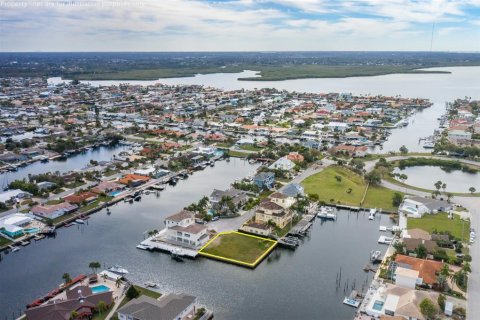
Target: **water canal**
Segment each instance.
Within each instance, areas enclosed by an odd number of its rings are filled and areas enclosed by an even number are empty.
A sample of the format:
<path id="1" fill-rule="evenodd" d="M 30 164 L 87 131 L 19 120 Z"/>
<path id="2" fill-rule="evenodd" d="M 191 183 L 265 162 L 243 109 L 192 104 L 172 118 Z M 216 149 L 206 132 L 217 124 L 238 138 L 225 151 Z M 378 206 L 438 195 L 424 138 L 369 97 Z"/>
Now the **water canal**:
<path id="1" fill-rule="evenodd" d="M 111 208 L 111 214 L 101 211 L 93 215 L 86 225 L 60 229 L 56 238 L 35 242 L 18 252 L 6 255 L 0 265 L 0 282 L 2 286 L 0 293 L 0 319 L 11 319 L 13 313 L 17 314 L 26 304 L 61 283 L 61 276 L 65 271 L 73 275 L 89 272 L 88 262 L 97 260 L 106 266 L 120 264 L 130 271 L 129 279 L 139 283 L 153 281 L 159 283 L 161 292 L 186 292 L 196 295 L 200 302 L 215 310 L 216 319 L 313 319 L 321 315 L 326 319 L 347 319 L 353 316 L 355 309 L 342 305 L 344 283 L 339 291 L 335 291 L 335 278 L 341 267 L 343 282 L 349 281 L 350 287 L 354 280 L 359 290 L 367 277 L 362 268 L 367 262 L 371 250 L 378 248 L 385 250 L 385 246 L 377 244 L 379 225 L 392 225 L 388 216 L 378 216 L 376 221 L 369 221 L 366 213 L 339 212 L 338 221 L 322 223 L 317 220 L 309 236 L 297 251 L 278 249 L 255 270 L 247 269 L 201 258 L 180 263 L 173 261 L 167 254 L 146 252 L 134 248 L 142 239 L 142 233 L 150 229 L 163 227 L 163 218 L 207 194 L 214 188 L 226 188 L 230 181 L 252 174 L 256 167 L 238 159 L 233 159 L 230 163 L 218 162 L 216 166 L 197 173 L 173 187 L 169 187 L 158 195 L 153 194 L 143 197 L 141 202 L 132 204 L 122 202 Z"/>

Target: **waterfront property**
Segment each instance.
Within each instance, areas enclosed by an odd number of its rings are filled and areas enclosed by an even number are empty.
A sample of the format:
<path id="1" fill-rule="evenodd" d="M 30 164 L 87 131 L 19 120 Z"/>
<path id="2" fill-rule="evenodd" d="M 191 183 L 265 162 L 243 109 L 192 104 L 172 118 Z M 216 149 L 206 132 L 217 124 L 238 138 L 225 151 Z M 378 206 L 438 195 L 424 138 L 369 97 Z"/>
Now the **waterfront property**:
<path id="1" fill-rule="evenodd" d="M 207 257 L 243 266 L 254 268 L 274 249 L 277 243 L 276 241 L 269 239 L 233 231 L 220 233 L 207 243 L 199 252 L 200 255 Z"/>
<path id="2" fill-rule="evenodd" d="M 444 212 L 439 213 L 430 215 L 425 215 L 421 218 L 418 219 L 414 218 L 407 218 L 407 229 L 413 229 L 417 228 L 428 232 L 429 233 L 434 233 L 448 232 L 457 239 L 462 239 L 465 241 L 469 239 L 470 233 L 470 221 L 462 219 L 459 215 L 455 214 L 450 215 L 451 218 L 449 218 L 449 214 Z"/>
<path id="3" fill-rule="evenodd" d="M 51 205 L 39 205 L 32 207 L 31 212 L 35 215 L 44 218 L 50 219 L 54 219 L 61 216 L 72 212 L 78 209 L 78 206 L 75 204 L 71 204 L 67 202 L 60 203 Z"/>
<path id="4" fill-rule="evenodd" d="M 117 310 L 119 320 L 128 320 L 132 319 L 139 320 L 160 320 L 194 319 L 197 310 L 196 303 L 196 297 L 184 294 L 175 294 L 171 294 L 163 295 L 157 299 L 144 295 L 131 300 Z"/>
<path id="5" fill-rule="evenodd" d="M 446 201 L 429 198 L 425 198 L 416 196 L 406 196 L 403 201 L 399 208 L 399 211 L 406 214 L 409 218 L 421 218 L 425 214 L 433 214 L 437 213 L 441 211 L 448 211 L 452 209 L 452 205 Z"/>
<path id="6" fill-rule="evenodd" d="M 166 231 L 165 239 L 172 242 L 196 248 L 205 244 L 209 238 L 206 226 L 197 224 L 195 222 L 195 214 L 187 210 L 183 210 L 170 216 L 165 219 Z"/>

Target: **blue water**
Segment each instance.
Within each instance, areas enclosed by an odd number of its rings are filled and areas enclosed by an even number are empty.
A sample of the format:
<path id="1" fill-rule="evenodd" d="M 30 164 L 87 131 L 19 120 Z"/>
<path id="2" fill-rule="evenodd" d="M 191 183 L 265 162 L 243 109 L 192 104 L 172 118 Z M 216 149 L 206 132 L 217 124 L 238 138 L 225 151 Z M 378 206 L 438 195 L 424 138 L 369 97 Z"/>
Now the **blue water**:
<path id="1" fill-rule="evenodd" d="M 103 285 L 97 285 L 99 286 L 91 287 L 91 289 L 94 294 L 99 293 L 110 291 L 110 290 L 107 286 Z"/>
<path id="2" fill-rule="evenodd" d="M 384 304 L 382 301 L 377 301 L 379 300 L 375 301 L 374 306 L 373 304 L 373 309 L 378 310 L 376 311 L 381 311 Z"/>
<path id="3" fill-rule="evenodd" d="M 109 195 L 114 197 L 123 192 L 120 190 L 117 191 L 114 191 L 109 194 Z"/>
<path id="4" fill-rule="evenodd" d="M 29 229 L 24 229 L 25 232 L 30 234 L 37 233 L 39 230 L 39 228 L 27 228 Z"/>

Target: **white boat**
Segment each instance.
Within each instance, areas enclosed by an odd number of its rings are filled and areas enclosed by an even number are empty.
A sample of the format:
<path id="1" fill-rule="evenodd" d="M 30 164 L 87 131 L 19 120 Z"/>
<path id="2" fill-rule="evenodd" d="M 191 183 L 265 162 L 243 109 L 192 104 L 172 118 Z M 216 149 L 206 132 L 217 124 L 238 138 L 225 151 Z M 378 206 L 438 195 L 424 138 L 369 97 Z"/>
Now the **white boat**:
<path id="1" fill-rule="evenodd" d="M 15 252 L 20 251 L 20 248 L 12 245 L 9 246 L 9 248 L 13 251 L 11 252 Z"/>
<path id="2" fill-rule="evenodd" d="M 371 261 L 373 262 L 381 260 L 381 253 L 383 253 L 379 250 L 378 250 L 374 252 L 372 252 L 371 257 Z"/>
<path id="3" fill-rule="evenodd" d="M 376 207 L 375 209 L 370 209 L 369 214 L 369 220 L 374 220 L 376 212 L 377 212 L 377 211 Z"/>
<path id="4" fill-rule="evenodd" d="M 361 301 L 359 299 L 355 299 L 357 298 L 357 292 L 358 291 L 352 290 L 351 294 L 343 300 L 343 303 L 350 306 L 357 308 L 359 307 Z"/>
<path id="5" fill-rule="evenodd" d="M 146 250 L 150 250 L 151 248 L 151 247 L 144 245 L 140 244 L 136 246 L 137 249 Z"/>
<path id="6" fill-rule="evenodd" d="M 393 242 L 393 238 L 392 237 L 380 236 L 378 240 L 378 243 L 383 244 L 391 244 Z"/>
<path id="7" fill-rule="evenodd" d="M 335 213 L 327 213 L 326 215 L 326 219 L 332 220 L 336 220 L 337 216 Z"/>
<path id="8" fill-rule="evenodd" d="M 115 266 L 108 268 L 108 270 L 117 274 L 118 274 L 122 275 L 130 273 L 125 269 L 118 265 L 115 265 Z"/>
<path id="9" fill-rule="evenodd" d="M 388 230 L 386 226 L 379 226 L 379 231 L 386 232 Z"/>
<path id="10" fill-rule="evenodd" d="M 76 218 L 75 223 L 80 224 L 84 224 L 85 222 L 85 221 L 81 219 L 77 219 Z"/>
<path id="11" fill-rule="evenodd" d="M 433 149 L 435 147 L 435 143 L 432 141 L 427 140 L 427 141 L 424 142 L 423 147 L 423 148 L 428 149 Z"/>

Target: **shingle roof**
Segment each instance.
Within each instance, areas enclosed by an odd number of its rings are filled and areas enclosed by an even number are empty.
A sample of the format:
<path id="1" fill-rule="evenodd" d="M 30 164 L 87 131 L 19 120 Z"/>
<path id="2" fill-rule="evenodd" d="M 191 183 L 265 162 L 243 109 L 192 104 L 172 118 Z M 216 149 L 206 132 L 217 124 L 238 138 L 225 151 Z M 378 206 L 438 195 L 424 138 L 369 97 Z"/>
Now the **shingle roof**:
<path id="1" fill-rule="evenodd" d="M 167 220 L 179 222 L 185 219 L 192 218 L 193 220 L 194 216 L 194 213 L 190 211 L 186 210 L 181 210 L 181 211 L 170 216 L 165 219 Z"/>

